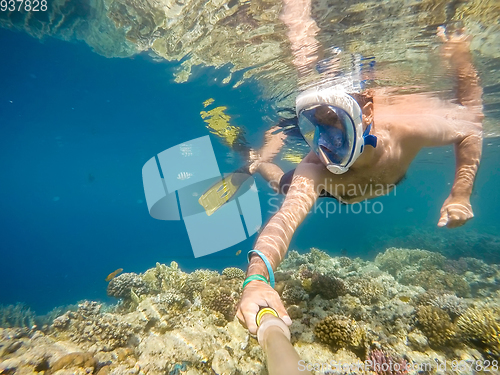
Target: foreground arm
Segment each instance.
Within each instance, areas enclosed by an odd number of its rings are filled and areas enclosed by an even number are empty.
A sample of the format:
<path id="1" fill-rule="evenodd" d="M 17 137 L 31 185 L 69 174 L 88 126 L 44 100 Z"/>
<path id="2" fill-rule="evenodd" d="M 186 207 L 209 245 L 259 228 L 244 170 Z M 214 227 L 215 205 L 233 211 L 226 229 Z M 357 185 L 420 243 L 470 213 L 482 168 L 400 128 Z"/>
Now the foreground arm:
<path id="1" fill-rule="evenodd" d="M 318 197 L 316 184 L 318 165 L 307 162 L 307 156 L 297 168 L 292 183 L 281 208 L 269 221 L 259 236 L 254 248 L 264 253 L 274 270 L 279 266 L 286 253 L 291 239 L 297 227 L 304 219 Z M 291 321 L 276 291 L 268 285 L 261 281 L 251 281 L 245 288 L 238 308 L 237 315 L 241 322 L 246 325 L 250 332 L 255 334 L 257 329 L 255 319 L 260 306 L 269 306 L 275 309 L 283 320 L 290 326 Z M 259 274 L 269 278 L 266 266 L 259 256 L 253 255 L 248 268 L 247 275 Z"/>

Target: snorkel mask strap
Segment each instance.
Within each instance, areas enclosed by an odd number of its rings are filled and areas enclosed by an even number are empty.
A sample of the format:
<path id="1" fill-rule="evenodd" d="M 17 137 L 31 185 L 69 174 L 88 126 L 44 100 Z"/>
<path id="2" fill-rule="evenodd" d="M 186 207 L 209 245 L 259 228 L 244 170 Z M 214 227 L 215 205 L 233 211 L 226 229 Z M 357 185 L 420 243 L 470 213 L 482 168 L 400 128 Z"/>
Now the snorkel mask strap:
<path id="1" fill-rule="evenodd" d="M 372 124 L 373 123 L 369 124 L 363 133 L 363 135 L 364 145 L 362 146 L 361 153 L 363 152 L 364 146 L 365 145 L 369 145 L 373 147 L 374 148 L 376 148 L 377 144 L 377 137 L 374 135 L 369 134 L 371 130 Z"/>

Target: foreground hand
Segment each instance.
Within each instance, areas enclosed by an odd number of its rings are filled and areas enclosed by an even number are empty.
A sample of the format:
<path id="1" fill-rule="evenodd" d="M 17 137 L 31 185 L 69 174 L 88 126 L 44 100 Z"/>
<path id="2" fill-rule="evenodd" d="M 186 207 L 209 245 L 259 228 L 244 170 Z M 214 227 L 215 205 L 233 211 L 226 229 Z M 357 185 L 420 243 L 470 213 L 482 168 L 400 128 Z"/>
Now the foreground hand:
<path id="1" fill-rule="evenodd" d="M 261 281 L 250 281 L 244 289 L 238 307 L 236 315 L 242 324 L 247 327 L 250 333 L 255 335 L 257 331 L 256 316 L 261 307 L 270 307 L 274 309 L 282 320 L 289 326 L 293 323 L 292 322 L 283 305 L 277 292 L 269 285 Z"/>
<path id="2" fill-rule="evenodd" d="M 445 201 L 441 209 L 441 216 L 437 226 L 441 227 L 446 226 L 449 228 L 453 228 L 461 226 L 465 224 L 469 220 L 474 217 L 472 209 L 469 198 L 457 198 L 450 195 Z"/>

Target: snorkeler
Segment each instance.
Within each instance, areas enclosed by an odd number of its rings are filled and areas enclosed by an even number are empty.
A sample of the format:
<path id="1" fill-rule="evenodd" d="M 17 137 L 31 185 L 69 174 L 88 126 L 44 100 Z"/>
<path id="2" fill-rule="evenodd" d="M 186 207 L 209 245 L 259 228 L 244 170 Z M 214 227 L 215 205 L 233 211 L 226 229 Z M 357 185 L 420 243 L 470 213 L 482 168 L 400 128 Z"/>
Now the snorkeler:
<path id="1" fill-rule="evenodd" d="M 257 327 L 254 319 L 260 308 L 266 306 L 274 308 L 286 324 L 290 325 L 291 321 L 274 287 L 273 272 L 285 257 L 292 236 L 318 198 L 324 196 L 334 197 L 345 203 L 355 203 L 388 193 L 404 176 L 410 164 L 422 148 L 455 144 L 456 162 L 455 179 L 449 195 L 442 206 L 438 226 L 451 228 L 461 226 L 473 217 L 470 198 L 482 151 L 482 91 L 469 49 L 469 42 L 464 34 L 456 34 L 448 38 L 441 28 L 439 34 L 444 42 L 444 50 L 456 75 L 457 83 L 456 99 L 452 101 L 443 100 L 424 94 L 411 94 L 388 98 L 381 90 L 352 95 L 337 87 L 317 87 L 301 93 L 296 100 L 298 127 L 311 149 L 295 170 L 285 174 L 279 167 L 262 159 L 255 160 L 249 169 L 250 173 L 260 172 L 268 181 L 274 189 L 286 195 L 280 210 L 274 215 L 260 233 L 253 250 L 249 252 L 249 266 L 237 315 L 241 322 L 255 335 Z M 346 195 L 348 185 L 359 187 L 353 194 L 352 188 Z M 384 190 L 368 188 L 375 185 L 388 187 Z M 282 137 L 277 143 L 282 144 Z"/>

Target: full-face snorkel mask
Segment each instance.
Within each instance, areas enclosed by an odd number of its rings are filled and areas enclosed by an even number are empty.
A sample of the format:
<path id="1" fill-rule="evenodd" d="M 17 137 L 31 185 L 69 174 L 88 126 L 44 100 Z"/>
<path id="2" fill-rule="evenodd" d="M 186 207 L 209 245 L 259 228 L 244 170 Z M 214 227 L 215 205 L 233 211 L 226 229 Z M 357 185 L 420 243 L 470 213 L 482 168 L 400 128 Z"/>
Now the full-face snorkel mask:
<path id="1" fill-rule="evenodd" d="M 345 91 L 334 88 L 321 89 L 315 88 L 301 93 L 296 100 L 296 108 L 299 128 L 305 140 L 330 172 L 343 175 L 362 153 L 365 145 L 376 147 L 377 139 L 375 135 L 370 135 L 371 123 L 363 133 L 362 114 L 361 109 L 357 102 L 349 95 Z"/>

